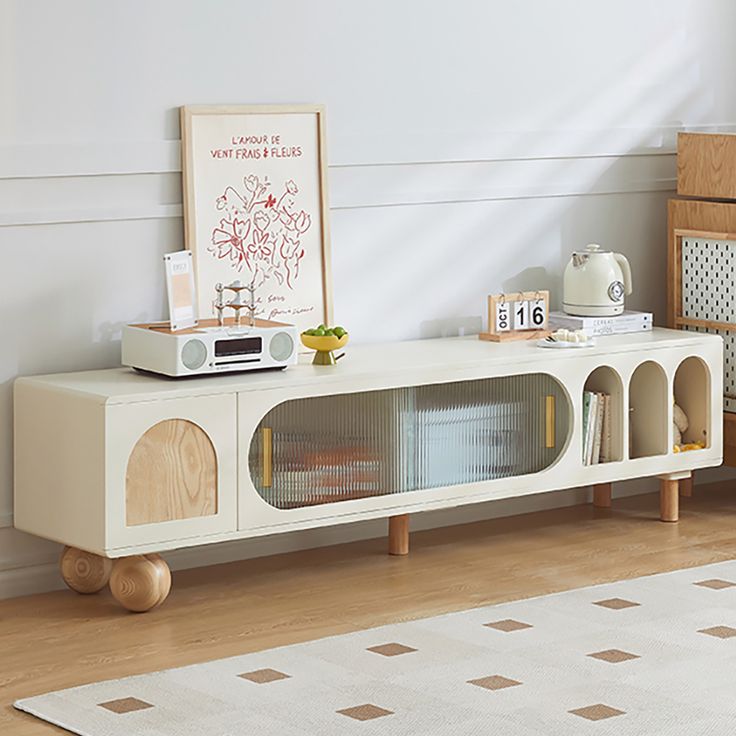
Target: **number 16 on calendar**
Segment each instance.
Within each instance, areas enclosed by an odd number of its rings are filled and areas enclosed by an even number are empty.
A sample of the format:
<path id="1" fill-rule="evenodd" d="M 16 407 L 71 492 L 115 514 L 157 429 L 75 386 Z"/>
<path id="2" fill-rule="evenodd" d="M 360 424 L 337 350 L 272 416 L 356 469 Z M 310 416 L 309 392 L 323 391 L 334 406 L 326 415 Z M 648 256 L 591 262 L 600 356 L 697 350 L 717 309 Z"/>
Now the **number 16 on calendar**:
<path id="1" fill-rule="evenodd" d="M 548 335 L 549 291 L 537 291 L 510 294 L 489 295 L 488 300 L 488 332 L 480 334 L 480 338 L 485 340 L 496 341 L 537 338 Z"/>

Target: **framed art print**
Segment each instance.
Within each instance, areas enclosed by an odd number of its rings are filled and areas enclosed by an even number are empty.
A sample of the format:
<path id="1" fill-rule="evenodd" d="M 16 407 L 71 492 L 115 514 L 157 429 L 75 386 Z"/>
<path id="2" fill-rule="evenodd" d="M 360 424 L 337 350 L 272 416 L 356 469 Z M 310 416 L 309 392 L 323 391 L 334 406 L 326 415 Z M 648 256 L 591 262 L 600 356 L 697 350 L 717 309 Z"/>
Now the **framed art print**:
<path id="1" fill-rule="evenodd" d="M 215 284 L 236 281 L 257 286 L 256 297 L 260 318 L 295 324 L 300 329 L 331 321 L 331 296 L 324 107 L 314 105 L 280 106 L 186 106 L 181 108 L 184 209 L 186 247 L 193 252 L 200 319 L 212 316 Z"/>

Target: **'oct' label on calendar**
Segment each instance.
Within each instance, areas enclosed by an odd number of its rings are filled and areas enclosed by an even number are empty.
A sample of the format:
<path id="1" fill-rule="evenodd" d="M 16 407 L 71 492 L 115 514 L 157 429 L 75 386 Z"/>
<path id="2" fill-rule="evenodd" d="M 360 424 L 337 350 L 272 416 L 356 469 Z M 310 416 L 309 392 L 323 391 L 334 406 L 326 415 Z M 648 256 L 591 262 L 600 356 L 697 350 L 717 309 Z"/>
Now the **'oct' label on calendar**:
<path id="1" fill-rule="evenodd" d="M 496 304 L 496 322 L 495 327 L 497 332 L 509 331 L 511 328 L 511 311 L 510 309 L 511 305 L 507 302 Z"/>

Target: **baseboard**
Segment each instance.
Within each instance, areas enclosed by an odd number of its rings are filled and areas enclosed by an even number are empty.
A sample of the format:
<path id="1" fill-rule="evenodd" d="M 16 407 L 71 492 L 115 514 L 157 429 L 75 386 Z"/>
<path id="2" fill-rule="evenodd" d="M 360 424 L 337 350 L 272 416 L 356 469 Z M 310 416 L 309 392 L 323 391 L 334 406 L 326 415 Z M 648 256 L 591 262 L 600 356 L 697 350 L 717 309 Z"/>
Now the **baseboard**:
<path id="1" fill-rule="evenodd" d="M 206 566 L 370 539 L 384 537 L 387 533 L 385 519 L 375 519 L 370 521 L 313 529 L 172 551 L 164 555 L 173 571 Z M 577 505 L 591 501 L 590 488 L 578 488 L 554 492 L 549 492 L 521 498 L 512 498 L 418 514 L 412 518 L 412 532 Z M 33 594 L 59 589 L 64 586 L 55 563 L 47 563 L 0 571 L 0 599 Z M 656 479 L 648 478 L 614 484 L 614 499 L 650 493 L 658 488 Z"/>
<path id="2" fill-rule="evenodd" d="M 62 589 L 64 584 L 59 574 L 58 564 L 53 563 L 29 566 L 0 571 L 0 599 L 30 595 Z"/>

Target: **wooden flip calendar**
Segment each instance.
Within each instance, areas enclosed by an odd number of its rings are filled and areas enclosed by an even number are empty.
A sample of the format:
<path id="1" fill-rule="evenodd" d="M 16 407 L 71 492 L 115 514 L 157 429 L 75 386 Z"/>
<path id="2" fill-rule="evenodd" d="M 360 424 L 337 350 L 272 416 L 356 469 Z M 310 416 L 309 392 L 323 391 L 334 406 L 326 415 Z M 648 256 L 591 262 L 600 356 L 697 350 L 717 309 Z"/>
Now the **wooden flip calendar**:
<path id="1" fill-rule="evenodd" d="M 488 331 L 480 333 L 479 338 L 483 340 L 497 342 L 522 339 L 536 339 L 543 338 L 550 334 L 548 327 L 549 315 L 549 291 L 540 291 L 520 292 L 508 294 L 488 295 Z"/>

